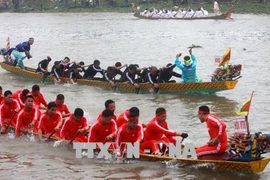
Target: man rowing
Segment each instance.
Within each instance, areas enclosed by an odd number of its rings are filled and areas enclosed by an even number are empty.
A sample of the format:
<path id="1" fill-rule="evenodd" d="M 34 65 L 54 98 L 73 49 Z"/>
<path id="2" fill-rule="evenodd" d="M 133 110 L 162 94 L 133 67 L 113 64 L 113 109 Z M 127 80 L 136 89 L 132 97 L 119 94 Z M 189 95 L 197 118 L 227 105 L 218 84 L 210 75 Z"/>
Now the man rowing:
<path id="1" fill-rule="evenodd" d="M 32 95 L 33 96 L 35 105 L 40 109 L 46 109 L 47 105 L 47 103 L 43 95 L 40 91 L 40 87 L 37 85 L 33 85 L 32 87 L 32 91 L 30 92 Z M 41 105 L 42 103 L 44 107 L 41 107 Z"/>
<path id="2" fill-rule="evenodd" d="M 40 140 L 42 140 L 42 135 L 46 135 L 48 136 L 54 133 L 56 137 L 59 137 L 59 133 L 60 127 L 62 124 L 62 120 L 61 115 L 58 111 L 57 113 L 57 107 L 55 102 L 51 102 L 49 103 L 48 104 L 47 111 L 43 113 L 42 114 L 39 119 L 38 125 L 37 130 L 38 128 L 38 135 Z"/>
<path id="3" fill-rule="evenodd" d="M 43 74 L 43 82 L 44 82 L 48 75 L 49 77 L 50 73 L 49 71 L 48 73 L 48 66 L 51 60 L 52 59 L 48 56 L 47 55 L 46 59 L 43 60 L 38 63 L 38 68 L 36 69 L 36 73 L 39 73 Z"/>
<path id="4" fill-rule="evenodd" d="M 25 90 L 18 90 L 13 93 L 13 98 L 19 103 L 20 107 L 21 110 L 25 105 L 25 101 L 27 94 L 28 96 L 29 90 L 27 89 L 23 89 Z"/>
<path id="5" fill-rule="evenodd" d="M 79 142 L 87 142 L 87 137 L 83 134 L 87 131 L 88 127 L 87 119 L 84 116 L 84 111 L 80 108 L 76 108 L 73 114 L 72 113 L 66 121 L 65 121 L 61 130 L 60 135 L 61 138 L 66 140 L 69 141 L 73 140 Z"/>
<path id="6" fill-rule="evenodd" d="M 1 104 L 0 107 L 0 115 L 1 133 L 7 132 L 6 131 L 6 129 L 9 124 L 14 127 L 16 123 L 16 118 L 15 114 L 19 112 L 20 108 L 20 106 L 18 102 L 14 99 L 11 91 L 8 90 L 4 92 L 4 99 Z"/>
<path id="7" fill-rule="evenodd" d="M 93 64 L 90 65 L 85 72 L 84 77 L 84 79 L 96 80 L 101 79 L 96 77 L 95 77 L 97 73 L 101 73 L 99 74 L 103 75 L 103 72 L 104 70 L 100 68 L 100 61 L 98 60 L 94 60 Z"/>
<path id="8" fill-rule="evenodd" d="M 158 67 L 153 66 L 148 69 L 143 70 L 146 72 L 142 73 L 143 74 L 145 75 L 141 78 L 143 78 L 143 82 L 152 84 L 154 87 L 155 88 L 159 88 L 159 83 L 158 85 L 159 77 L 159 72 L 157 68 Z"/>
<path id="9" fill-rule="evenodd" d="M 103 76 L 103 80 L 107 81 L 108 82 L 113 86 L 117 86 L 115 84 L 115 78 L 116 74 L 115 73 L 115 69 L 111 66 L 109 66 L 105 72 L 104 70 Z"/>
<path id="10" fill-rule="evenodd" d="M 137 73 L 137 69 L 135 65 L 131 64 L 131 66 L 130 64 L 124 72 L 121 78 L 123 82 L 125 82 L 133 84 L 137 89 L 140 88 L 140 85 L 138 84 L 136 78 L 135 80 Z"/>
<path id="11" fill-rule="evenodd" d="M 61 68 L 60 61 L 55 61 L 53 66 L 51 70 L 51 74 L 52 74 L 54 78 L 54 82 L 58 83 L 58 84 L 62 83 L 62 73 L 63 73 Z"/>
<path id="12" fill-rule="evenodd" d="M 15 134 L 17 137 L 20 136 L 20 133 L 22 129 L 23 129 L 29 132 L 29 131 L 36 130 L 35 127 L 37 127 L 37 123 L 39 116 L 40 113 L 38 108 L 34 105 L 34 97 L 30 94 L 26 96 L 25 105 L 26 106 L 22 109 L 20 111 L 18 114 L 15 131 Z"/>
<path id="13" fill-rule="evenodd" d="M 189 50 L 190 56 L 185 56 L 184 59 L 184 64 L 182 64 L 179 60 L 179 56 L 180 58 L 182 54 L 180 53 L 176 55 L 175 63 L 178 68 L 182 70 L 182 78 L 184 83 L 197 82 L 201 82 L 201 79 L 197 77 L 196 73 L 197 61 L 196 57 L 192 54 L 192 48 Z"/>
<path id="14" fill-rule="evenodd" d="M 116 61 L 115 66 L 111 66 L 114 68 L 114 72 L 115 76 L 118 75 L 122 76 L 123 72 L 121 70 L 122 68 L 127 67 L 127 64 L 122 65 L 121 62 L 117 62 Z"/>
<path id="15" fill-rule="evenodd" d="M 206 122 L 207 127 L 210 138 L 210 141 L 205 145 L 196 149 L 197 156 L 199 157 L 204 155 L 213 154 L 221 154 L 225 152 L 227 147 L 227 141 L 226 124 L 218 118 L 210 113 L 209 107 L 207 106 L 200 106 L 198 112 L 198 117 L 202 123 Z"/>
<path id="16" fill-rule="evenodd" d="M 165 66 L 167 67 L 164 67 L 160 68 L 160 75 L 159 82 L 166 83 L 171 83 L 171 82 L 175 83 L 177 81 L 173 80 L 170 80 L 172 76 L 180 78 L 182 77 L 182 75 L 173 71 L 173 70 L 176 66 L 174 63 L 174 65 L 170 63 L 169 63 Z"/>
<path id="17" fill-rule="evenodd" d="M 166 121 L 167 115 L 166 109 L 161 107 L 156 109 L 156 115 L 147 125 L 144 135 L 144 140 L 142 144 L 141 145 L 141 149 L 142 151 L 150 149 L 152 153 L 158 155 L 161 153 L 159 149 L 158 144 L 161 142 L 165 144 L 168 148 L 168 143 L 171 143 L 176 144 L 176 139 L 172 137 L 175 136 L 180 136 L 183 138 L 187 138 L 188 134 L 184 133 L 180 133 L 175 131 L 168 130 L 168 126 Z"/>
<path id="18" fill-rule="evenodd" d="M 67 76 L 68 75 L 69 67 L 71 63 L 70 62 L 70 58 L 69 57 L 65 57 L 64 59 L 60 61 L 61 76 L 62 77 Z"/>
<path id="19" fill-rule="evenodd" d="M 71 84 L 76 84 L 78 79 L 82 79 L 83 78 L 80 74 L 80 72 L 84 72 L 83 71 L 81 67 L 77 65 L 73 65 L 68 72 L 68 77 Z"/>
<path id="20" fill-rule="evenodd" d="M 64 102 L 65 102 L 65 98 L 63 94 L 58 94 L 55 101 L 53 102 L 55 102 L 57 111 L 60 112 L 60 113 L 63 119 L 64 118 L 69 117 L 71 115 L 70 111 L 68 107 Z"/>
<path id="21" fill-rule="evenodd" d="M 126 124 L 128 122 L 129 118 L 138 117 L 139 115 L 139 109 L 137 107 L 133 107 L 129 109 L 120 114 L 117 118 L 117 119 L 116 123 L 118 128 L 124 124 Z"/>
<path id="22" fill-rule="evenodd" d="M 11 55 L 14 56 L 15 60 L 14 58 L 14 64 L 13 64 L 14 66 L 18 65 L 21 69 L 25 69 L 25 67 L 23 61 L 26 56 L 28 59 L 32 58 L 32 55 L 30 53 L 31 46 L 34 42 L 34 38 L 29 38 L 29 40 L 24 42 L 17 45 L 16 44 L 16 49 L 12 51 Z"/>
<path id="23" fill-rule="evenodd" d="M 139 122 L 139 110 L 137 107 L 133 107 L 129 109 L 129 113 L 131 109 L 136 109 L 137 113 L 135 114 L 130 114 L 129 118 L 128 116 L 128 121 L 120 126 L 117 131 L 116 136 L 116 141 L 117 149 L 120 150 L 120 154 L 122 155 L 124 153 L 125 149 L 125 143 L 132 143 L 132 144 L 136 143 L 140 143 L 143 141 L 144 137 L 144 131 L 142 125 L 138 124 Z"/>
<path id="24" fill-rule="evenodd" d="M 114 113 L 116 108 L 115 103 L 113 100 L 109 99 L 110 100 L 106 100 L 105 103 L 105 111 L 107 109 L 113 112 L 112 120 L 113 119 L 116 123 L 117 117 Z M 100 119 L 100 118 L 102 115 L 103 110 L 98 116 L 97 120 L 98 119 Z"/>
<path id="25" fill-rule="evenodd" d="M 103 111 L 101 117 L 92 125 L 90 129 L 88 138 L 88 142 L 95 142 L 99 143 L 112 142 L 116 133 L 117 129 L 117 128 L 116 124 L 114 120 L 112 120 L 113 115 L 114 115 L 112 111 L 108 109 L 107 109 Z"/>

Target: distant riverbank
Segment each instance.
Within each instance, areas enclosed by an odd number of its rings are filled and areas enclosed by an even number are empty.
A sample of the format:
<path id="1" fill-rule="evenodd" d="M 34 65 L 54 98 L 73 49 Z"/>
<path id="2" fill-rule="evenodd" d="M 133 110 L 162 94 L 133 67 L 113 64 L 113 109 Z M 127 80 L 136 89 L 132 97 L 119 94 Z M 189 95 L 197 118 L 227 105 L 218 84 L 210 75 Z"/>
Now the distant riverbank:
<path id="1" fill-rule="evenodd" d="M 90 3 L 86 1 L 76 2 L 64 0 L 58 1 L 54 1 L 42 0 L 38 1 L 32 0 L 28 0 L 27 3 L 22 3 L 17 6 L 11 3 L 7 3 L 6 5 L 2 4 L 1 12 L 18 12 L 22 13 L 31 12 L 43 13 L 50 12 L 48 13 L 57 12 L 66 12 L 64 13 L 71 12 L 78 12 L 76 13 L 85 12 L 112 12 L 127 13 L 131 12 L 131 6 L 130 1 L 118 0 L 114 1 L 114 0 L 99 1 L 99 3 L 95 0 Z M 196 3 L 192 3 L 180 5 L 174 5 L 172 1 L 165 1 L 167 2 L 152 0 L 148 1 L 155 1 L 155 3 L 145 3 L 147 2 L 142 3 L 142 1 L 136 3 L 140 8 L 140 12 L 147 8 L 149 9 L 153 8 L 166 9 L 170 9 L 174 8 L 181 7 L 196 9 L 202 7 L 210 12 L 213 12 L 212 7 L 212 3 L 206 2 Z M 270 14 L 270 2 L 264 2 L 260 3 L 256 2 L 235 2 L 235 13 L 240 14 Z M 229 8 L 231 4 L 230 3 L 220 2 L 219 4 L 221 12 L 225 12 Z"/>

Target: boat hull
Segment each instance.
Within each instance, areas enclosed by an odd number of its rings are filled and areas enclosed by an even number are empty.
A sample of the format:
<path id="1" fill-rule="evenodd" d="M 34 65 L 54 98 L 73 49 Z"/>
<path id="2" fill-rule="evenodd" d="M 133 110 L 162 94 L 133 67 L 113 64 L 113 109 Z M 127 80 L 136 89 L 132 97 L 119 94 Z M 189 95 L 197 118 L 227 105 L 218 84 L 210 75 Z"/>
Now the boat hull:
<path id="1" fill-rule="evenodd" d="M 215 170 L 222 171 L 236 172 L 249 173 L 253 173 L 255 174 L 264 171 L 270 160 L 270 158 L 268 157 L 263 157 L 262 159 L 254 161 L 248 162 L 242 162 L 219 160 L 201 160 L 199 159 L 197 160 L 185 158 L 172 158 L 165 156 L 160 156 L 144 154 L 140 154 L 140 159 L 138 160 L 145 161 L 156 162 L 173 161 L 182 166 L 207 165 L 206 166 L 214 168 Z M 55 141 L 62 140 L 53 136 L 50 139 L 50 141 Z M 11 126 L 10 127 L 10 131 L 11 129 L 15 130 L 15 128 Z M 47 136 L 43 136 L 43 138 L 47 138 Z M 36 136 L 38 134 L 34 133 L 35 137 Z"/>
<path id="2" fill-rule="evenodd" d="M 135 13 L 134 16 L 141 19 L 156 20 L 162 19 L 165 20 L 211 20 L 209 19 L 216 20 L 223 20 L 227 19 L 227 16 L 225 14 L 214 16 L 201 17 L 185 18 L 156 18 L 143 16 L 137 13 Z"/>
<path id="3" fill-rule="evenodd" d="M 142 154 L 140 157 L 141 160 L 156 162 L 157 161 L 174 161 L 184 166 L 203 165 L 207 165 L 214 168 L 215 170 L 224 171 L 238 172 L 251 173 L 258 173 L 263 171 L 266 167 L 270 160 L 270 158 L 269 157 L 265 157 L 260 160 L 253 161 L 249 162 L 238 162 L 234 161 L 214 160 L 198 160 L 182 158 L 175 158 L 173 159 L 168 157 L 160 156 L 148 155 Z"/>
<path id="4" fill-rule="evenodd" d="M 187 93 L 196 93 L 205 94 L 214 93 L 220 91 L 229 90 L 234 89 L 238 82 L 239 81 L 236 80 L 232 81 L 209 82 L 186 83 L 159 83 L 160 87 L 157 94 L 166 94 Z M 29 79 L 38 81 L 42 81 L 43 75 L 35 73 L 35 69 L 27 67 L 25 71 L 21 69 L 7 64 L 2 62 L 0 62 L 1 67 L 6 70 L 12 73 L 21 77 Z M 91 80 L 81 79 L 77 79 L 77 83 L 81 85 L 86 85 L 91 86 L 102 87 L 106 89 L 113 89 L 110 83 L 106 81 Z M 131 93 L 135 93 L 136 91 L 135 87 L 129 83 L 116 83 L 117 85 L 114 90 L 117 92 Z M 141 83 L 140 86 L 139 94 L 149 94 L 154 92 L 154 89 L 152 85 L 148 83 Z M 52 76 L 48 76 L 45 82 L 54 83 L 54 80 Z M 68 82 L 68 78 L 62 78 L 67 82 Z"/>

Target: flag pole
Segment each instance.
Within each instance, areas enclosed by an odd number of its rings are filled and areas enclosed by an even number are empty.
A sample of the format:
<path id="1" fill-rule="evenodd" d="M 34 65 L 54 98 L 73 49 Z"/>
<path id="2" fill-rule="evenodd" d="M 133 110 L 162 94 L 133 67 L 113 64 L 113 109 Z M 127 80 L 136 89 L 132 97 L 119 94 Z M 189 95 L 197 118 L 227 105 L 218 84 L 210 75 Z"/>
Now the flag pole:
<path id="1" fill-rule="evenodd" d="M 247 126 L 247 132 L 249 136 L 250 134 L 249 125 L 248 121 L 249 109 L 246 116 L 245 115 L 245 119 Z M 250 98 L 250 106 L 251 104 L 251 103 L 253 96 L 254 91 L 253 90 Z"/>

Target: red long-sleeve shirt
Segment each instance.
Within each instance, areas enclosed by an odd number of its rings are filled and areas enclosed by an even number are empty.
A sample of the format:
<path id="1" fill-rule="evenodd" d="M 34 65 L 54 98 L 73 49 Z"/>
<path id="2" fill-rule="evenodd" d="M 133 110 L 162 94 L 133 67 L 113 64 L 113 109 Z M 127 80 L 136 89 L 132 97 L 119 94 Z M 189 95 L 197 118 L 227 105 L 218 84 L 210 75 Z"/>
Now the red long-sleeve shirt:
<path id="1" fill-rule="evenodd" d="M 211 114 L 209 114 L 206 119 L 206 122 L 208 130 L 209 135 L 211 140 L 217 137 L 219 138 L 220 142 L 224 142 L 227 143 L 227 137 L 226 128 L 226 124 L 218 118 L 215 116 Z"/>
<path id="2" fill-rule="evenodd" d="M 112 118 L 116 123 L 117 120 L 117 116 L 114 114 Z M 103 110 L 98 116 L 96 121 L 99 120 L 102 116 L 102 114 Z"/>
<path id="3" fill-rule="evenodd" d="M 129 112 L 127 109 L 126 111 L 122 113 L 117 117 L 117 122 L 116 120 L 117 126 L 118 128 L 124 124 L 128 122 L 128 117 L 127 117 Z"/>
<path id="4" fill-rule="evenodd" d="M 64 123 L 60 133 L 61 138 L 63 138 L 67 140 L 71 140 L 76 134 L 79 129 L 82 129 L 87 130 L 88 127 L 87 120 L 85 117 L 82 117 L 80 121 L 78 122 L 73 121 L 73 114 L 71 114 L 69 118 L 70 119 L 67 119 Z"/>
<path id="5" fill-rule="evenodd" d="M 4 101 L 1 103 L 0 108 L 0 122 L 1 126 L 4 126 L 5 122 L 9 122 L 13 115 L 15 110 L 19 110 L 20 108 L 20 107 L 19 103 L 15 100 L 13 99 L 11 103 L 7 105 Z M 14 119 L 14 123 L 16 122 L 14 118 L 12 119 Z"/>
<path id="6" fill-rule="evenodd" d="M 2 93 L 0 96 L 0 105 L 4 99 L 4 95 Z"/>
<path id="7" fill-rule="evenodd" d="M 142 125 L 138 124 L 136 128 L 131 130 L 132 131 L 127 132 L 126 128 L 127 124 L 123 124 L 117 131 L 116 136 L 116 142 L 119 147 L 122 144 L 120 143 L 127 142 L 134 143 L 134 142 L 143 140 L 144 136 L 143 129 Z"/>
<path id="8" fill-rule="evenodd" d="M 145 140 L 156 140 L 160 139 L 164 135 L 168 137 L 172 136 L 176 136 L 176 132 L 174 131 L 168 130 L 168 126 L 166 121 L 165 121 L 160 124 L 157 121 L 156 117 L 150 121 L 145 130 L 144 137 L 145 135 Z"/>
<path id="9" fill-rule="evenodd" d="M 100 123 L 100 119 L 99 119 L 91 126 L 88 139 L 88 142 L 101 142 L 101 143 L 105 142 L 106 137 L 111 134 L 115 134 L 117 130 L 117 126 L 114 120 L 111 120 L 111 122 L 109 124 L 103 125 Z"/>
<path id="10" fill-rule="evenodd" d="M 13 93 L 13 98 L 17 100 L 20 106 L 20 108 L 23 108 L 25 106 L 24 101 L 23 95 L 22 92 L 24 90 L 18 90 Z"/>
<path id="11" fill-rule="evenodd" d="M 16 124 L 16 128 L 15 133 L 17 137 L 18 135 L 19 137 L 20 133 L 21 128 L 28 129 L 29 129 L 30 122 L 31 123 L 34 119 L 37 122 L 39 114 L 39 111 L 37 107 L 35 106 L 32 107 L 30 111 L 26 111 L 26 108 L 21 109 L 18 115 Z"/>
<path id="12" fill-rule="evenodd" d="M 65 103 L 61 106 L 57 104 L 55 100 L 54 102 L 55 102 L 57 106 L 57 111 L 58 111 L 62 114 L 64 111 L 65 113 L 66 114 L 70 114 L 70 110 L 69 109 Z"/>
<path id="13" fill-rule="evenodd" d="M 38 129 L 42 129 L 40 130 L 44 133 L 42 134 L 51 134 L 57 126 L 62 119 L 61 114 L 58 112 L 57 112 L 49 117 L 47 116 L 47 112 L 45 112 L 40 116 L 38 125 Z"/>
<path id="14" fill-rule="evenodd" d="M 42 104 L 46 107 L 47 107 L 47 103 L 42 93 L 39 93 L 38 96 L 34 96 L 32 92 L 30 93 L 32 94 L 34 98 L 34 102 L 36 106 L 37 105 L 39 109 L 41 104 Z"/>

